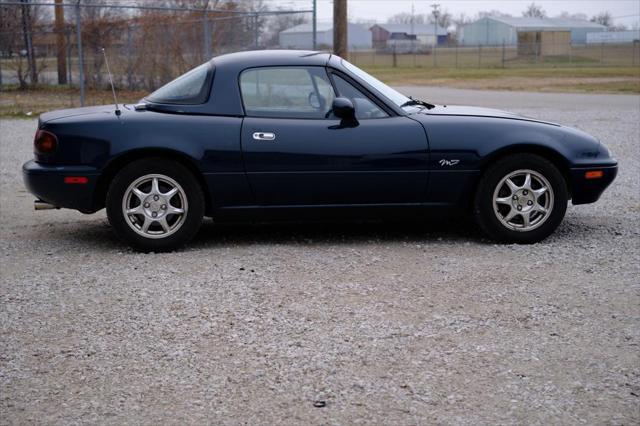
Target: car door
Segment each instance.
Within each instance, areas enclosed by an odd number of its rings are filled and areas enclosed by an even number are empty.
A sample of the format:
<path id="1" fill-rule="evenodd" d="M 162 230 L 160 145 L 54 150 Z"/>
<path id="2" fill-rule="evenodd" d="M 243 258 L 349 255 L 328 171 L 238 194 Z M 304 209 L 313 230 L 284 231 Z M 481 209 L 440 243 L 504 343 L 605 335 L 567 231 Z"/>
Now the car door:
<path id="1" fill-rule="evenodd" d="M 428 146 L 424 130 L 420 124 L 408 117 L 393 115 L 344 76 L 329 75 L 325 67 L 264 67 L 245 70 L 240 77 L 240 85 L 245 111 L 241 134 L 241 143 L 246 173 L 257 203 L 265 206 L 389 204 L 422 202 L 425 196 L 428 174 Z M 356 109 L 357 126 L 342 126 L 340 120 L 331 114 L 331 104 L 337 94 L 351 99 Z"/>

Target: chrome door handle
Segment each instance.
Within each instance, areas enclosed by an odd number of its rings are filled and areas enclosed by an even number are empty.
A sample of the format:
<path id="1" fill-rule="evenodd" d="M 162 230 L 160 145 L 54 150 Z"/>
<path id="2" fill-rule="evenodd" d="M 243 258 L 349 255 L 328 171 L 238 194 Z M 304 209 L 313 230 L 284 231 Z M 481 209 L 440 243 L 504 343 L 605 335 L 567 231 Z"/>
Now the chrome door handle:
<path id="1" fill-rule="evenodd" d="M 269 132 L 254 132 L 252 136 L 254 140 L 265 141 L 271 141 L 275 140 L 275 133 Z"/>

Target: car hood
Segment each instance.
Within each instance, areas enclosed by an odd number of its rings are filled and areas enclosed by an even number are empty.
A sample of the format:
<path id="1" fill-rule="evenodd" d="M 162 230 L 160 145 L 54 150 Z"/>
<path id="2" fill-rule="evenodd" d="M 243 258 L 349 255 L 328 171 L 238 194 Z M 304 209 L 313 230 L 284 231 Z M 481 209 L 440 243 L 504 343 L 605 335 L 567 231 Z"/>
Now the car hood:
<path id="1" fill-rule="evenodd" d="M 464 116 L 497 118 L 518 120 L 535 122 L 558 126 L 559 124 L 554 123 L 523 116 L 518 114 L 494 109 L 469 106 L 459 106 L 437 105 L 431 109 L 425 109 L 420 112 L 423 114 L 432 115 Z"/>
<path id="2" fill-rule="evenodd" d="M 44 113 L 40 115 L 40 122 L 44 123 L 59 119 L 80 116 L 94 114 L 114 114 L 115 110 L 115 106 L 113 104 L 107 105 L 86 107 L 66 109 L 52 111 Z"/>

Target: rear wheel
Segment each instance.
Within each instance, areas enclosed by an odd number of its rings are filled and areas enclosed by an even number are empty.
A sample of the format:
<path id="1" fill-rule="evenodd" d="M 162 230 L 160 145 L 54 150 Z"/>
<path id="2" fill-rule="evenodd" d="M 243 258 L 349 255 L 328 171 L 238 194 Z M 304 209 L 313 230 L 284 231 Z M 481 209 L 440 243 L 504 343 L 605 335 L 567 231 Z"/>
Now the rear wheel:
<path id="1" fill-rule="evenodd" d="M 489 168 L 482 177 L 475 196 L 474 210 L 478 225 L 490 238 L 503 242 L 528 244 L 540 241 L 552 233 L 560 223 L 565 215 L 568 198 L 567 185 L 561 173 L 551 162 L 540 156 L 531 154 L 516 154 L 501 159 Z"/>
<path id="2" fill-rule="evenodd" d="M 201 224 L 204 211 L 204 201 L 202 191 L 197 181 L 190 171 L 180 164 L 161 158 L 139 160 L 128 165 L 119 172 L 111 183 L 107 196 L 106 204 L 108 217 L 116 233 L 134 249 L 142 251 L 166 251 L 175 249 L 188 242 L 197 232 Z"/>

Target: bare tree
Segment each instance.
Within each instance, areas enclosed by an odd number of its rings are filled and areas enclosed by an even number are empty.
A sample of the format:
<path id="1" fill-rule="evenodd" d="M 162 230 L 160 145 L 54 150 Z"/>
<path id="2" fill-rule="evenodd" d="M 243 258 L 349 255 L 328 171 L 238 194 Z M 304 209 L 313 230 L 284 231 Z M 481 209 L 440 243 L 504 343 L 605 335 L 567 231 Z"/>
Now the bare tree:
<path id="1" fill-rule="evenodd" d="M 504 13 L 501 11 L 493 9 L 494 10 L 486 11 L 482 11 L 477 14 L 478 19 L 479 18 L 490 17 L 511 17 L 511 15 L 507 13 Z"/>
<path id="2" fill-rule="evenodd" d="M 422 14 L 415 14 L 404 12 L 393 15 L 387 21 L 387 23 L 394 24 L 412 24 L 410 23 L 419 24 L 425 24 L 428 20 L 427 16 Z"/>
<path id="3" fill-rule="evenodd" d="M 541 18 L 545 18 L 547 13 L 543 10 L 542 6 L 540 6 L 532 2 L 522 14 L 522 16 L 526 17 Z"/>
<path id="4" fill-rule="evenodd" d="M 438 26 L 443 28 L 447 28 L 453 24 L 453 16 L 447 10 L 443 10 L 438 13 L 437 24 Z M 429 15 L 429 22 L 433 23 L 434 18 L 432 14 L 430 17 Z"/>
<path id="5" fill-rule="evenodd" d="M 587 15 L 583 13 L 570 13 L 566 11 L 562 11 L 558 16 L 560 18 L 569 19 L 582 20 L 587 21 L 588 19 Z"/>
<path id="6" fill-rule="evenodd" d="M 30 79 L 30 83 L 33 85 L 37 84 L 38 80 L 38 74 L 36 65 L 35 52 L 33 44 L 33 29 L 34 25 L 31 14 L 31 8 L 28 0 L 21 0 L 22 4 L 21 9 L 21 17 L 22 31 L 24 42 L 24 49 L 26 53 L 28 66 L 28 72 Z"/>
<path id="7" fill-rule="evenodd" d="M 101 49 L 115 45 L 116 41 L 120 41 L 121 35 L 126 24 L 124 20 L 124 14 L 121 9 L 117 9 L 105 7 L 87 7 L 82 9 L 82 42 L 88 57 L 85 63 L 87 79 L 87 84 L 97 87 L 101 86 L 103 82 L 103 74 L 104 56 Z M 84 0 L 84 4 L 101 5 L 108 4 L 108 0 Z"/>
<path id="8" fill-rule="evenodd" d="M 604 11 L 592 17 L 590 21 L 603 25 L 609 28 L 613 27 L 613 18 L 610 12 L 606 11 Z"/>
<path id="9" fill-rule="evenodd" d="M 32 4 L 27 0 L 21 0 L 21 5 L 4 5 L 0 3 L 0 56 L 6 56 L 11 58 L 6 67 L 14 71 L 21 89 L 37 84 L 40 73 L 46 66 L 44 55 L 40 61 L 37 60 L 38 51 L 35 46 L 38 37 L 41 33 L 41 29 L 45 23 L 47 15 L 41 6 Z"/>
<path id="10" fill-rule="evenodd" d="M 296 14 L 284 14 L 280 15 L 275 15 L 267 21 L 266 32 L 264 42 L 266 46 L 275 46 L 279 45 L 279 33 L 289 28 L 308 22 L 308 18 L 304 15 Z"/>

